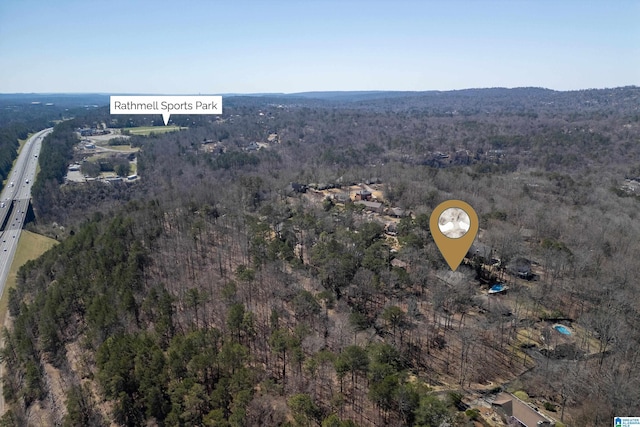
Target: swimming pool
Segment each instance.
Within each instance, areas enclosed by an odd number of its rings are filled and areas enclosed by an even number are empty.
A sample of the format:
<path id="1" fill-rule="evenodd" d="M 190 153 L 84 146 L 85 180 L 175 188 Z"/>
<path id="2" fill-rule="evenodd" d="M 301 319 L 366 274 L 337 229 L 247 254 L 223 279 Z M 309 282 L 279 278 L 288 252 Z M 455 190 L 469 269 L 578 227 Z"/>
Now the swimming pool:
<path id="1" fill-rule="evenodd" d="M 571 331 L 566 327 L 562 325 L 557 324 L 552 327 L 557 330 L 560 333 L 564 335 L 571 335 Z"/>
<path id="2" fill-rule="evenodd" d="M 492 286 L 489 291 L 490 294 L 497 293 L 504 291 L 506 289 L 505 285 L 501 284 L 502 283 L 497 283 Z"/>

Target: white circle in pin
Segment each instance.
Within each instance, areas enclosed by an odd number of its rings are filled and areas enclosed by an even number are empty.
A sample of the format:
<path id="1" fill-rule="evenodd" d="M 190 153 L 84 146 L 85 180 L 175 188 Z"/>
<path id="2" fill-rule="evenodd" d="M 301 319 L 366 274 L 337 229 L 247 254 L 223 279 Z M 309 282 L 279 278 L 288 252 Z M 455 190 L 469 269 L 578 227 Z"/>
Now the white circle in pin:
<path id="1" fill-rule="evenodd" d="M 454 239 L 461 238 L 466 234 L 470 227 L 470 219 L 468 214 L 463 209 L 452 207 L 444 210 L 439 217 L 438 224 L 439 229 L 446 237 Z"/>

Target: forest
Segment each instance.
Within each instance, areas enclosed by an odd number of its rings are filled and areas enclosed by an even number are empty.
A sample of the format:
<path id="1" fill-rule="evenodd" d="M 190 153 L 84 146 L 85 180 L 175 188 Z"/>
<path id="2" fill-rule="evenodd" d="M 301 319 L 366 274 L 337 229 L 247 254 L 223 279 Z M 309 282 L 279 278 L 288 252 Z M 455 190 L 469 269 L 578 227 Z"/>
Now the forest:
<path id="1" fill-rule="evenodd" d="M 29 134 L 47 127 L 50 123 L 46 120 L 37 119 L 24 122 L 13 122 L 0 127 L 0 180 L 4 181 L 8 176 L 14 161 L 16 159 L 21 140 L 26 140 Z"/>
<path id="2" fill-rule="evenodd" d="M 163 123 L 157 116 L 109 116 L 108 107 L 74 111 L 74 119 L 62 121 L 44 141 L 32 201 L 36 219 L 27 228 L 58 239 L 59 244 L 19 270 L 17 287 L 8 290 L 10 321 L 4 331 L 2 386 L 7 408 L 0 425 L 38 425 L 41 419 L 60 426 L 439 426 L 504 426 L 492 403 L 500 391 L 512 392 L 560 426 L 609 426 L 613 417 L 640 414 L 640 281 L 640 221 L 640 87 L 564 92 L 532 88 L 419 93 L 299 94 L 295 96 L 228 97 L 221 116 L 172 116 L 171 121 L 188 129 L 128 138 L 138 148 L 136 182 L 65 183 L 66 165 L 81 160 L 76 129 L 105 124 L 113 129 Z M 480 216 L 480 230 L 474 247 L 456 273 L 450 270 L 435 245 L 429 231 L 429 214 L 442 200 L 466 200 Z M 508 292 L 492 295 L 488 290 L 499 282 Z M 360 204 L 365 190 L 379 205 Z"/>

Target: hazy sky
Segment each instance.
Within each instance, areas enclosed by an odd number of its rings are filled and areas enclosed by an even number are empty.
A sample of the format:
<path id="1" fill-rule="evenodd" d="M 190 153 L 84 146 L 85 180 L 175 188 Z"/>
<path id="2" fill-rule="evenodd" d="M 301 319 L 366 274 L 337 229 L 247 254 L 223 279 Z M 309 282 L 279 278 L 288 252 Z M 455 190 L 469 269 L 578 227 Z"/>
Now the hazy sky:
<path id="1" fill-rule="evenodd" d="M 0 0 L 0 92 L 81 92 L 203 94 L 340 90 L 444 90 L 477 87 L 505 87 L 536 86 L 561 90 L 640 85 L 640 0 L 428 1 L 325 0 L 173 1 L 98 0 Z"/>

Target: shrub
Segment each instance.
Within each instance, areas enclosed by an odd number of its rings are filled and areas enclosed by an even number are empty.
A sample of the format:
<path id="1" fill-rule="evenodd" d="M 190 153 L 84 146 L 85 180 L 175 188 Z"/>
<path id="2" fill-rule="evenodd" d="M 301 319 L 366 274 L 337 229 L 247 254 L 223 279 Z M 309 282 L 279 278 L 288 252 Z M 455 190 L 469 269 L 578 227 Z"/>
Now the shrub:
<path id="1" fill-rule="evenodd" d="M 479 409 L 475 408 L 471 409 L 469 409 L 465 411 L 465 415 L 471 420 L 474 421 L 478 420 L 480 416 L 480 412 Z"/>

